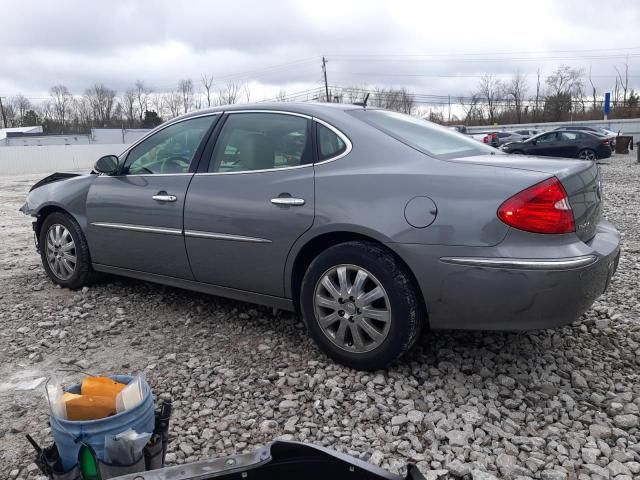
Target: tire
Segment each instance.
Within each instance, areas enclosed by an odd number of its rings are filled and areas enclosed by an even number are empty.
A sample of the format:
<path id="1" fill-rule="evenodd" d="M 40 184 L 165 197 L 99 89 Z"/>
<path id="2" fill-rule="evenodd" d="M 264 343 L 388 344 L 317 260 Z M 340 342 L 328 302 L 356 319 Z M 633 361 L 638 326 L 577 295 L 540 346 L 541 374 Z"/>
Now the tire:
<path id="1" fill-rule="evenodd" d="M 353 241 L 330 247 L 313 260 L 304 276 L 301 288 L 300 305 L 304 320 L 310 335 L 323 352 L 338 362 L 356 369 L 371 370 L 387 367 L 390 363 L 404 355 L 415 343 L 419 336 L 425 316 L 417 290 L 411 277 L 391 252 L 373 242 Z M 327 320 L 325 327 L 321 327 L 321 319 Z M 327 288 L 329 279 L 333 285 L 332 289 Z"/>
<path id="2" fill-rule="evenodd" d="M 45 218 L 40 229 L 39 242 L 41 259 L 46 273 L 53 282 L 63 287 L 77 289 L 88 284 L 92 278 L 92 272 L 88 245 L 79 224 L 69 215 L 60 211 L 52 213 Z M 55 253 L 58 257 L 58 261 L 48 259 Z M 71 257 L 75 257 L 75 262 L 71 262 Z"/>
<path id="3" fill-rule="evenodd" d="M 512 154 L 521 155 L 523 154 L 523 151 L 519 150 L 515 150 L 511 152 L 508 153 Z"/>
<path id="4" fill-rule="evenodd" d="M 590 160 L 596 160 L 598 159 L 597 155 L 594 150 L 590 149 L 583 149 L 578 153 L 578 157 L 579 159 Z"/>

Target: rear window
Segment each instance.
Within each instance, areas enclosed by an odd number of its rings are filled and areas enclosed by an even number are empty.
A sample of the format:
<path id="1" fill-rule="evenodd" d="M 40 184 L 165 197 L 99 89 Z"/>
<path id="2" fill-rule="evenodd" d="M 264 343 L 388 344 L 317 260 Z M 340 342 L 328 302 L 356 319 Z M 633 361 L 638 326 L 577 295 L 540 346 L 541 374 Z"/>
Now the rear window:
<path id="1" fill-rule="evenodd" d="M 394 138 L 430 156 L 443 159 L 450 159 L 463 157 L 498 153 L 495 149 L 464 135 L 431 122 L 395 112 L 383 110 L 366 110 L 352 110 L 348 113 Z"/>

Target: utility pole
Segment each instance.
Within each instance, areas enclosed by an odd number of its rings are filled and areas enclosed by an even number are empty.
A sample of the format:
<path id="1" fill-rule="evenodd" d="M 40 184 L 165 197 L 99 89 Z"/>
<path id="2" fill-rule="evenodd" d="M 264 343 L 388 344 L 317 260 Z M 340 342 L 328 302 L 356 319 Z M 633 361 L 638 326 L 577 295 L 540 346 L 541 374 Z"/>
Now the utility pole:
<path id="1" fill-rule="evenodd" d="M 331 100 L 329 96 L 329 92 L 327 79 L 326 64 L 327 62 L 324 56 L 322 58 L 322 67 L 324 78 L 325 89 L 326 101 L 331 104 Z"/>
<path id="2" fill-rule="evenodd" d="M 7 128 L 7 124 L 6 115 L 3 107 L 2 100 L 3 97 L 0 96 L 0 112 L 2 117 L 3 123 L 3 128 Z M 326 80 L 326 75 L 325 78 Z"/>

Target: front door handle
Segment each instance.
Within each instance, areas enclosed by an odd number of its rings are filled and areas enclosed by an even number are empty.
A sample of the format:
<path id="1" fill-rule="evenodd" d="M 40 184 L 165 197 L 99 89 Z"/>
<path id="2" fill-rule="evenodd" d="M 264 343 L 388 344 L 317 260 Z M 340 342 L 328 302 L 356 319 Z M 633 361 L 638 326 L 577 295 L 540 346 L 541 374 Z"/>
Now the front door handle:
<path id="1" fill-rule="evenodd" d="M 291 206 L 301 206 L 305 204 L 305 200 L 301 198 L 284 197 L 271 198 L 271 203 L 276 205 Z"/>
<path id="2" fill-rule="evenodd" d="M 161 202 L 176 202 L 177 198 L 175 195 L 170 195 L 165 192 L 160 192 L 156 195 L 152 196 L 152 199 Z"/>

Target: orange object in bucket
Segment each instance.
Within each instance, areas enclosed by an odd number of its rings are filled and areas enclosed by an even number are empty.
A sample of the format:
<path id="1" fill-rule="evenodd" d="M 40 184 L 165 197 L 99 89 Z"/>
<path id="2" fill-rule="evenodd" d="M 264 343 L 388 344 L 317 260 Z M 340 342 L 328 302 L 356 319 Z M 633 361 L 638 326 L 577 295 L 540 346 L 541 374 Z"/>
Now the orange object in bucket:
<path id="1" fill-rule="evenodd" d="M 102 396 L 88 395 L 81 395 L 65 392 L 63 396 L 68 420 L 76 421 L 87 420 L 94 420 L 104 418 L 116 414 L 115 398 L 111 398 Z"/>
<path id="2" fill-rule="evenodd" d="M 81 395 L 90 395 L 104 397 L 115 398 L 125 387 L 126 385 L 118 382 L 108 377 L 94 377 L 88 376 L 83 379 L 81 385 Z"/>

